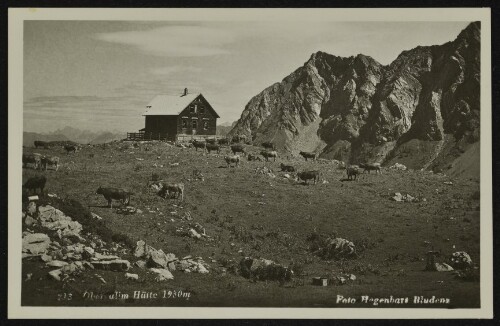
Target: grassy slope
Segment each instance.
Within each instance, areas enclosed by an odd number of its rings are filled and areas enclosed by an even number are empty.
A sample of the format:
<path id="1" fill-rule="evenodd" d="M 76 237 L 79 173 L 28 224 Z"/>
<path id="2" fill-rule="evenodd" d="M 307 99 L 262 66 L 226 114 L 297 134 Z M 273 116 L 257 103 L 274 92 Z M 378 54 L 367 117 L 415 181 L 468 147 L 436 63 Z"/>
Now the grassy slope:
<path id="1" fill-rule="evenodd" d="M 203 257 L 208 263 L 212 259 L 241 259 L 238 250 L 243 249 L 243 255 L 260 256 L 286 264 L 293 262 L 303 265 L 305 285 L 292 287 L 263 282 L 253 283 L 239 276 L 229 274 L 222 276 L 218 263 L 211 263 L 211 273 L 207 275 L 174 273 L 175 280 L 163 283 L 152 282 L 149 274 L 135 267 L 131 272 L 140 274 L 141 283 L 126 281 L 122 273 L 98 272 L 109 282 L 104 286 L 93 277 L 93 270 L 67 286 L 77 294 L 89 289 L 95 292 L 112 291 L 130 292 L 136 290 L 182 289 L 193 293 L 190 300 L 126 301 L 83 301 L 79 295 L 69 302 L 56 302 L 56 294 L 63 291 L 62 284 L 46 279 L 47 269 L 40 269 L 38 262 L 25 260 L 22 273 L 33 272 L 35 281 L 23 282 L 23 305 L 123 305 L 270 306 L 335 306 L 336 294 L 348 295 L 409 296 L 417 295 L 451 297 L 453 307 L 479 305 L 479 283 L 462 282 L 449 273 L 423 272 L 425 253 L 432 248 L 443 251 L 442 262 L 455 250 L 467 250 L 474 262 L 479 263 L 479 202 L 473 194 L 479 192 L 479 182 L 457 179 L 452 186 L 443 184 L 449 177 L 421 172 L 384 171 L 382 175 L 364 175 L 358 182 L 341 182 L 345 171 L 337 170 L 335 165 L 297 160 L 286 162 L 302 169 L 319 169 L 328 184 L 304 185 L 284 179 L 279 172 L 276 179 L 255 173 L 254 169 L 265 164 L 277 172 L 279 163 L 243 162 L 239 168 L 225 168 L 222 156 L 204 154 L 193 149 L 182 149 L 156 143 L 149 152 L 142 149 L 85 148 L 79 153 L 66 155 L 55 149 L 36 151 L 59 155 L 64 165 L 57 171 L 39 172 L 24 168 L 23 181 L 34 174 L 45 173 L 48 178 L 47 188 L 49 192 L 76 199 L 104 218 L 110 227 L 137 240 L 142 239 L 155 248 L 174 253 L 179 257 L 189 254 Z M 322 261 L 308 253 L 306 239 L 315 229 L 322 233 L 332 233 L 368 247 L 356 261 L 343 262 Z M 93 193 L 101 185 L 124 187 L 136 192 L 131 203 L 143 210 L 143 214 L 121 216 L 105 206 L 105 199 Z M 164 180 L 186 183 L 186 197 L 181 209 L 174 207 L 176 200 L 163 200 L 145 186 L 152 173 L 159 173 Z M 181 215 L 187 210 L 217 241 L 207 242 L 177 236 L 174 229 L 185 222 L 169 213 L 175 210 Z M 321 288 L 310 285 L 311 276 L 327 276 L 341 271 L 354 273 L 359 279 L 353 284 Z M 424 196 L 428 201 L 420 203 L 404 203 L 389 201 L 389 195 L 394 192 L 409 193 L 414 196 Z M 194 168 L 199 170 L 205 175 L 205 181 L 188 181 Z M 179 161 L 179 166 L 168 165 Z"/>

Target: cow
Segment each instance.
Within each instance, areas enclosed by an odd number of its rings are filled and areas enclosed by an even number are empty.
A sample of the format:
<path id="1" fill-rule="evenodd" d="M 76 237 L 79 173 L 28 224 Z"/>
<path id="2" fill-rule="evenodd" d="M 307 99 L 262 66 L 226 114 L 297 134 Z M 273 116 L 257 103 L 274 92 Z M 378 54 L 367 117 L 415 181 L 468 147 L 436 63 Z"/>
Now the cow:
<path id="1" fill-rule="evenodd" d="M 77 149 L 77 146 L 73 145 L 64 145 L 64 148 L 66 151 L 68 155 L 70 152 L 76 153 Z"/>
<path id="2" fill-rule="evenodd" d="M 205 142 L 193 141 L 193 143 L 192 143 L 196 150 L 197 152 L 198 148 L 204 149 L 206 148 L 206 144 Z"/>
<path id="3" fill-rule="evenodd" d="M 183 183 L 174 183 L 172 184 L 163 184 L 161 189 L 159 190 L 158 195 L 165 198 L 169 197 L 173 195 L 173 198 L 179 198 L 180 196 L 180 200 L 183 201 L 185 192 Z"/>
<path id="4" fill-rule="evenodd" d="M 243 135 L 235 135 L 237 136 L 233 136 L 232 141 L 233 143 L 237 143 L 244 142 L 244 144 L 247 140 L 247 136 Z"/>
<path id="5" fill-rule="evenodd" d="M 264 147 L 266 149 L 274 150 L 276 149 L 275 145 L 271 142 L 264 142 L 262 143 L 262 147 Z"/>
<path id="6" fill-rule="evenodd" d="M 247 159 L 249 161 L 262 161 L 261 157 L 260 157 L 256 155 L 250 154 L 248 154 Z"/>
<path id="7" fill-rule="evenodd" d="M 23 186 L 24 189 L 25 187 L 28 191 L 31 190 L 36 193 L 36 189 L 40 189 L 41 193 L 43 193 L 45 187 L 46 181 L 47 181 L 45 176 L 37 176 L 29 178 Z"/>
<path id="8" fill-rule="evenodd" d="M 23 166 L 27 167 L 27 164 L 34 164 L 34 169 L 40 168 L 41 166 L 41 154 L 36 153 L 24 154 L 23 152 L 22 160 Z"/>
<path id="9" fill-rule="evenodd" d="M 357 179 L 357 175 L 360 174 L 359 167 L 358 165 L 349 165 L 351 166 L 347 166 L 346 169 L 348 180 L 355 180 Z"/>
<path id="10" fill-rule="evenodd" d="M 290 165 L 286 165 L 282 163 L 281 162 L 280 168 L 281 166 L 281 171 L 286 172 L 295 172 L 295 168 L 294 167 Z"/>
<path id="11" fill-rule="evenodd" d="M 278 155 L 279 154 L 275 151 L 261 151 L 260 153 L 268 162 L 269 158 L 274 158 L 274 162 L 275 162 Z"/>
<path id="12" fill-rule="evenodd" d="M 108 202 L 108 207 L 112 207 L 112 200 L 121 200 L 123 204 L 128 205 L 129 205 L 130 202 L 130 198 L 133 193 L 120 188 L 99 187 L 96 191 L 96 194 L 102 194 L 104 197 Z"/>
<path id="13" fill-rule="evenodd" d="M 299 180 L 303 180 L 307 185 L 308 181 L 308 180 L 313 179 L 315 185 L 318 181 L 319 183 L 320 176 L 320 172 L 316 170 L 312 171 L 305 171 L 297 173 L 297 181 Z"/>
<path id="14" fill-rule="evenodd" d="M 243 153 L 244 155 L 245 151 L 245 150 L 243 146 L 238 144 L 237 145 L 233 145 L 231 146 L 231 150 L 235 156 L 238 153 Z"/>
<path id="15" fill-rule="evenodd" d="M 318 155 L 317 153 L 310 152 L 306 152 L 300 151 L 300 153 L 299 154 L 304 157 L 307 162 L 308 158 L 311 159 L 316 160 L 316 159 Z"/>
<path id="16" fill-rule="evenodd" d="M 220 153 L 220 145 L 209 143 L 206 144 L 206 149 L 208 152 L 209 154 L 212 151 L 217 151 L 217 153 Z"/>
<path id="17" fill-rule="evenodd" d="M 42 147 L 46 149 L 49 148 L 49 143 L 44 141 L 34 141 L 34 145 L 36 149 L 37 148 Z"/>
<path id="18" fill-rule="evenodd" d="M 226 138 L 222 138 L 218 140 L 218 144 L 221 145 L 225 145 L 229 144 L 230 141 L 228 141 L 230 140 Z"/>
<path id="19" fill-rule="evenodd" d="M 240 160 L 240 156 L 239 155 L 235 155 L 233 156 L 225 156 L 224 159 L 226 162 L 228 167 L 230 167 L 232 163 L 234 163 L 236 168 L 239 164 Z"/>
<path id="20" fill-rule="evenodd" d="M 216 144 L 217 142 L 218 141 L 214 138 L 212 139 L 206 139 L 206 143 L 209 144 Z"/>
<path id="21" fill-rule="evenodd" d="M 55 171 L 57 171 L 59 167 L 59 157 L 55 156 L 43 156 L 41 159 L 41 166 L 43 169 L 44 167 L 46 171 L 49 165 L 55 166 Z"/>
<path id="22" fill-rule="evenodd" d="M 359 166 L 364 169 L 363 172 L 364 174 L 367 170 L 370 175 L 370 171 L 373 170 L 377 173 L 381 173 L 381 168 L 380 163 L 361 163 Z"/>

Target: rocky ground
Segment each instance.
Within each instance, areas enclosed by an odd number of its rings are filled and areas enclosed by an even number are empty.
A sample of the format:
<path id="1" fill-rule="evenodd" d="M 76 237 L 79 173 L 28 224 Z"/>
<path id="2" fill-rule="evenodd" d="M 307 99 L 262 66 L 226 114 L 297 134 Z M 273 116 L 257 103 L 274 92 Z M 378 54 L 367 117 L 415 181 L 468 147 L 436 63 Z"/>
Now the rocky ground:
<path id="1" fill-rule="evenodd" d="M 479 181 L 474 179 L 456 178 L 425 171 L 415 171 L 396 164 L 384 167 L 381 174 L 364 174 L 356 181 L 347 181 L 339 162 L 331 160 L 306 161 L 292 157 L 279 157 L 276 162 L 249 162 L 244 159 L 238 168 L 227 168 L 223 159 L 227 149 L 220 154 L 209 154 L 164 143 L 145 143 L 116 142 L 103 146 L 85 147 L 77 153 L 65 154 L 61 148 L 24 150 L 60 156 L 62 164 L 59 170 L 38 171 L 28 167 L 23 169 L 23 182 L 34 175 L 45 175 L 48 181 L 44 193 L 31 202 L 25 197 L 23 203 L 23 264 L 22 305 L 78 305 L 107 306 L 120 305 L 179 306 L 301 306 L 313 307 L 353 305 L 338 298 L 356 298 L 356 307 L 375 305 L 373 301 L 362 303 L 362 296 L 394 299 L 379 306 L 401 306 L 394 298 L 410 297 L 407 306 L 479 307 Z M 94 193 L 99 186 L 121 187 L 134 192 L 129 207 L 116 202 L 108 209 L 106 199 Z M 299 171 L 316 169 L 321 172 L 320 183 L 307 185 L 296 181 L 290 173 L 278 172 L 282 162 L 296 167 Z M 162 198 L 156 194 L 162 182 L 184 182 L 185 200 Z M 414 303 L 414 296 L 445 298 L 435 303 Z M 247 146 L 248 151 L 259 153 L 260 148 Z"/>

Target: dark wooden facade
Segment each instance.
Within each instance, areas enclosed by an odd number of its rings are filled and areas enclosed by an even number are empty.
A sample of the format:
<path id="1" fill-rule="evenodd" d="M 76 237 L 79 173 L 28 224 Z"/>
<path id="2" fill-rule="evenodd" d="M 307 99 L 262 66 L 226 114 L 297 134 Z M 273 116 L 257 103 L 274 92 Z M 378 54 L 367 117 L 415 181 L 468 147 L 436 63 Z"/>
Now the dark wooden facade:
<path id="1" fill-rule="evenodd" d="M 207 136 L 216 135 L 216 128 L 218 115 L 205 98 L 200 93 L 179 115 L 149 115 L 145 116 L 145 123 L 144 134 L 158 134 L 169 140 L 176 140 L 178 135 L 205 135 Z"/>

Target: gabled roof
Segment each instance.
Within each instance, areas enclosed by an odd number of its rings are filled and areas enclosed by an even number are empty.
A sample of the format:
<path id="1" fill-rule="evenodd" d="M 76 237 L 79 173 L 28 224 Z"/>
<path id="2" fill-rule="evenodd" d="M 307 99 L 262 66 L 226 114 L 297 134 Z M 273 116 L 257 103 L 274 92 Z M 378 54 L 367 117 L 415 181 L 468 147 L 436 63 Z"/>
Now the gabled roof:
<path id="1" fill-rule="evenodd" d="M 148 104 L 145 111 L 144 116 L 153 115 L 178 115 L 194 100 L 201 94 L 188 94 L 184 96 L 158 95 L 151 100 Z"/>

